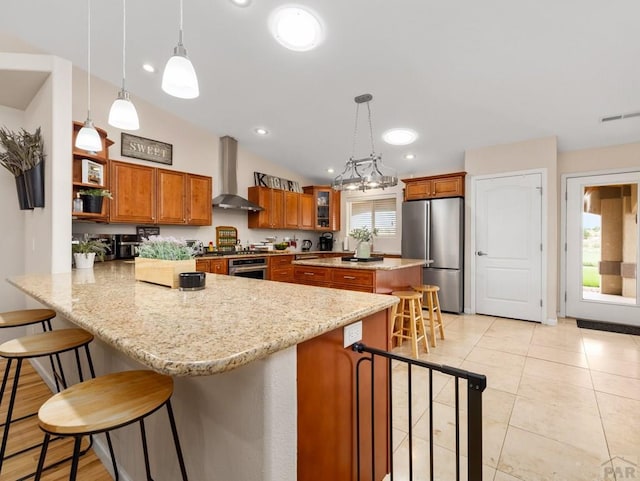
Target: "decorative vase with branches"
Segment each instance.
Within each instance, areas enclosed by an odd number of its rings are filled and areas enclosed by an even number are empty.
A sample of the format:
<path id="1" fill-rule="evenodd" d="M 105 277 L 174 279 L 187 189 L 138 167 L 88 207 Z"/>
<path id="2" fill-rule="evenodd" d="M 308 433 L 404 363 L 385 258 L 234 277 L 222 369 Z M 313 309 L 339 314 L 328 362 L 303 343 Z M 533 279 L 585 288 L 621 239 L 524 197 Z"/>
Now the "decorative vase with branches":
<path id="1" fill-rule="evenodd" d="M 5 151 L 0 153 L 0 164 L 8 170 L 15 178 L 20 206 L 21 210 L 32 209 L 36 207 L 44 207 L 44 145 L 39 126 L 33 134 L 24 129 L 15 132 L 5 128 L 0 128 L 0 145 Z"/>
<path id="2" fill-rule="evenodd" d="M 366 258 L 370 257 L 371 247 L 371 242 L 373 238 L 378 232 L 377 228 L 370 229 L 366 226 L 354 229 L 348 234 L 359 242 L 356 247 L 355 256 L 361 258 Z"/>

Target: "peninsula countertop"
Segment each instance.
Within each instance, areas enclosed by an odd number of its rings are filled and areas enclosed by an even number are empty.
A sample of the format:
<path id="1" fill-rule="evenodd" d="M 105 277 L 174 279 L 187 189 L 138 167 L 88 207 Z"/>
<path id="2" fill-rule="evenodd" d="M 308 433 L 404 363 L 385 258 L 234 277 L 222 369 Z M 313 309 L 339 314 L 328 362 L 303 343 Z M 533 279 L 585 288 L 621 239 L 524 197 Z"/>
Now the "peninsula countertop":
<path id="1" fill-rule="evenodd" d="M 385 258 L 381 261 L 354 262 L 348 261 L 344 261 L 339 257 L 332 257 L 330 258 L 324 258 L 293 260 L 293 265 L 300 265 L 320 267 L 339 268 L 361 269 L 370 270 L 393 270 L 425 265 L 425 260 L 419 259 L 393 258 Z"/>
<path id="2" fill-rule="evenodd" d="M 224 372 L 265 357 L 388 308 L 397 302 L 397 297 L 213 274 L 207 274 L 206 288 L 199 291 L 182 291 L 134 280 L 134 262 L 113 261 L 96 264 L 93 270 L 83 269 L 61 274 L 38 274 L 19 276 L 8 279 L 11 284 L 91 333 L 104 342 L 157 372 L 175 376 L 200 376 Z"/>

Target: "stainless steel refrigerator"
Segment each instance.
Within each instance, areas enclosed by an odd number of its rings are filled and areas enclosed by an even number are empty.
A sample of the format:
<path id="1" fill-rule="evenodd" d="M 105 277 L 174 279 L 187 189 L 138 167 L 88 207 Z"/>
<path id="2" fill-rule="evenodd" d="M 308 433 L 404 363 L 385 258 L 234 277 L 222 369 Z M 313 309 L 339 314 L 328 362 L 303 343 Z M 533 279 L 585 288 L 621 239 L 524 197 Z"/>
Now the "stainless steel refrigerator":
<path id="1" fill-rule="evenodd" d="M 402 258 L 423 259 L 429 263 L 423 270 L 423 283 L 440 286 L 439 298 L 442 311 L 457 313 L 463 312 L 464 300 L 463 294 L 464 280 L 463 274 L 464 212 L 464 198 L 447 198 L 404 202 L 402 210 Z"/>

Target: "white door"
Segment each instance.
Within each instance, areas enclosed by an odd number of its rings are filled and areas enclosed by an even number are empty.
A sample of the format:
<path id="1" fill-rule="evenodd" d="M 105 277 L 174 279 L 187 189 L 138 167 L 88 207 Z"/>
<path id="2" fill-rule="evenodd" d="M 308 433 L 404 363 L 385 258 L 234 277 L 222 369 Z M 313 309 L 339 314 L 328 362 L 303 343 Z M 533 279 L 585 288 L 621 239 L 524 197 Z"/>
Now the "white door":
<path id="1" fill-rule="evenodd" d="M 543 318 L 542 299 L 542 204 L 541 173 L 476 180 L 475 185 L 475 269 L 476 313 L 542 322 Z"/>
<path id="2" fill-rule="evenodd" d="M 604 175 L 567 178 L 566 185 L 567 198 L 566 215 L 566 316 L 575 318 L 640 326 L 639 288 L 637 281 L 637 260 L 640 256 L 639 242 L 640 232 L 638 222 L 638 190 L 640 186 L 640 173 L 621 173 Z"/>

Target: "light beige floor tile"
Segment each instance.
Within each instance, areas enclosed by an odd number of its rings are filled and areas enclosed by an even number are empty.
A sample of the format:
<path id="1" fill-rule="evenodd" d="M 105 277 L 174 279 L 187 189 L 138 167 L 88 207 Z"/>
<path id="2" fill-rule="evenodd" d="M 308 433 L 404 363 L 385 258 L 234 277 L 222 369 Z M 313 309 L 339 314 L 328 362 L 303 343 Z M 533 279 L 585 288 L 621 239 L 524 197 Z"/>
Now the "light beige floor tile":
<path id="1" fill-rule="evenodd" d="M 527 356 L 533 358 L 551 361 L 583 368 L 588 368 L 587 359 L 584 353 L 571 351 L 550 347 L 538 345 L 531 345 L 528 352 Z"/>
<path id="2" fill-rule="evenodd" d="M 534 332 L 531 342 L 532 344 L 542 346 L 577 352 L 583 352 L 582 338 L 579 330 L 558 326 L 553 326 L 539 325 Z"/>
<path id="3" fill-rule="evenodd" d="M 480 347 L 476 346 L 469 354 L 466 358 L 467 361 L 480 363 L 495 367 L 499 367 L 509 369 L 512 374 L 516 375 L 520 374 L 524 365 L 525 357 L 523 356 L 497 350 Z"/>
<path id="4" fill-rule="evenodd" d="M 517 394 L 520 397 L 528 398 L 536 401 L 543 410 L 545 406 L 549 404 L 562 406 L 574 410 L 580 410 L 586 414 L 593 415 L 598 415 L 599 411 L 594 389 L 576 386 L 552 379 L 525 374 L 522 377 Z"/>
<path id="5" fill-rule="evenodd" d="M 441 349 L 443 346 L 439 344 L 437 348 L 431 348 L 429 354 L 421 355 L 420 360 L 447 366 L 454 367 L 458 367 L 464 362 L 464 357 L 459 357 L 443 354 L 444 349 Z M 446 350 L 446 345 L 444 347 Z"/>
<path id="6" fill-rule="evenodd" d="M 628 419 L 636 419 L 637 416 L 640 416 L 640 400 L 633 399 L 602 392 L 595 392 L 600 413 L 603 418 L 614 416 L 622 416 Z M 640 425 L 640 421 L 636 424 Z"/>
<path id="7" fill-rule="evenodd" d="M 610 465 L 611 469 L 607 472 L 605 472 L 605 475 L 609 475 L 609 479 L 604 481 L 610 481 L 611 479 L 610 474 L 613 473 L 617 481 L 625 481 L 637 479 L 640 479 L 640 457 L 637 453 L 623 456 L 617 455 L 612 456 Z"/>
<path id="8" fill-rule="evenodd" d="M 611 358 L 607 356 L 593 355 L 589 355 L 588 360 L 589 366 L 591 370 L 613 374 L 640 379 L 640 362 L 633 362 Z"/>
<path id="9" fill-rule="evenodd" d="M 630 418 L 622 416 L 611 416 L 602 419 L 605 435 L 611 456 L 621 456 L 633 454 L 637 455 L 640 454 L 640 429 L 638 429 L 640 421 L 640 413 Z M 638 473 L 640 476 L 640 467 Z"/>
<path id="10" fill-rule="evenodd" d="M 531 323 L 524 321 L 520 321 L 501 319 L 497 319 L 489 328 L 485 333 L 485 336 L 515 341 L 521 343 L 527 343 L 531 341 L 535 326 Z"/>
<path id="11" fill-rule="evenodd" d="M 580 449 L 515 427 L 509 426 L 499 463 L 498 470 L 527 481 L 596 481 L 601 473 L 601 464 L 606 461 Z"/>
<path id="12" fill-rule="evenodd" d="M 465 341 L 458 341 L 448 338 L 443 341 L 438 341 L 438 345 L 434 348 L 430 347 L 430 353 L 424 355 L 424 360 L 429 360 L 430 354 L 433 354 L 453 358 L 464 359 L 473 350 L 475 343 L 469 343 Z M 420 359 L 423 359 L 422 355 Z"/>
<path id="13" fill-rule="evenodd" d="M 565 318 L 559 317 L 557 320 L 558 326 L 563 327 L 569 327 L 578 329 L 577 328 L 577 324 L 575 319 L 571 318 Z"/>
<path id="14" fill-rule="evenodd" d="M 593 355 L 606 357 L 612 359 L 640 363 L 640 345 L 633 342 L 630 344 L 620 345 L 620 343 L 603 341 L 602 339 L 590 338 L 583 338 L 584 350 L 588 357 Z"/>
<path id="15" fill-rule="evenodd" d="M 530 345 L 528 341 L 520 341 L 518 338 L 512 339 L 507 342 L 502 338 L 487 336 L 483 336 L 476 345 L 476 347 L 480 347 L 497 350 L 526 357 Z"/>
<path id="16" fill-rule="evenodd" d="M 525 362 L 523 375 L 531 375 L 545 378 L 583 387 L 592 388 L 593 386 L 591 379 L 590 371 L 587 369 L 571 366 L 554 362 L 531 358 L 528 357 Z"/>
<path id="17" fill-rule="evenodd" d="M 636 379 L 595 371 L 591 371 L 591 374 L 595 390 L 598 391 L 621 396 L 633 399 L 640 400 L 640 379 Z"/>
<path id="18" fill-rule="evenodd" d="M 487 387 L 483 393 L 482 397 L 483 407 L 483 418 L 489 418 L 501 422 L 508 423 L 515 400 L 515 395 L 507 392 Z M 455 404 L 455 396 L 454 381 L 451 380 L 436 397 L 436 401 L 454 408 Z M 462 380 L 459 383 L 459 405 L 462 413 L 466 413 L 467 409 L 467 394 L 466 381 Z"/>
<path id="19" fill-rule="evenodd" d="M 590 340 L 604 344 L 621 348 L 623 347 L 634 348 L 638 345 L 634 340 L 634 336 L 627 334 L 612 332 L 587 329 L 579 329 L 584 340 Z"/>
<path id="20" fill-rule="evenodd" d="M 544 409 L 540 409 L 541 401 L 517 396 L 509 424 L 513 426 L 575 447 L 589 453 L 596 458 L 606 459 L 609 455 L 600 417 L 595 407 L 590 415 L 582 411 L 558 405 L 547 404 Z"/>
<path id="21" fill-rule="evenodd" d="M 494 478 L 494 481 L 523 481 L 520 479 L 510 475 L 498 470 Z"/>
<path id="22" fill-rule="evenodd" d="M 393 451 L 394 451 L 399 448 L 399 447 L 406 438 L 407 437 L 407 433 L 401 430 L 400 430 L 393 428 L 392 437 L 393 444 L 392 447 Z"/>
<path id="23" fill-rule="evenodd" d="M 461 369 L 485 375 L 487 379 L 487 386 L 496 389 L 514 394 L 516 394 L 521 376 L 520 374 L 515 374 L 512 369 L 507 369 L 500 367 L 489 366 L 484 364 L 466 361 L 461 365 Z M 515 369 L 519 371 L 519 367 Z"/>

